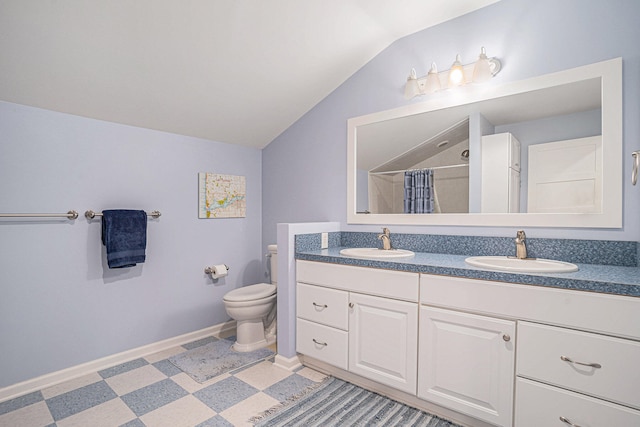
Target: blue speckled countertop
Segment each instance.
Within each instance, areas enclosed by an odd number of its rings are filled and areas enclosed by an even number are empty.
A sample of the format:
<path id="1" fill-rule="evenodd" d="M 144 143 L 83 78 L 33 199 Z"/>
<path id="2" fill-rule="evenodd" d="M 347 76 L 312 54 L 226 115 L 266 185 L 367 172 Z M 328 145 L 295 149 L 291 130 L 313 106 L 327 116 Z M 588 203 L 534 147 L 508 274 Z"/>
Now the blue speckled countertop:
<path id="1" fill-rule="evenodd" d="M 537 273 L 510 273 L 480 269 L 466 264 L 465 259 L 470 255 L 445 254 L 417 252 L 414 257 L 382 261 L 347 257 L 340 254 L 340 250 L 345 247 L 332 247 L 328 249 L 316 250 L 301 250 L 296 253 L 296 259 L 367 267 L 387 269 L 488 280 L 594 292 L 629 296 L 640 297 L 640 268 L 636 266 L 623 266 L 575 263 L 579 268 L 578 272 L 566 273 L 551 273 L 547 274 Z"/>

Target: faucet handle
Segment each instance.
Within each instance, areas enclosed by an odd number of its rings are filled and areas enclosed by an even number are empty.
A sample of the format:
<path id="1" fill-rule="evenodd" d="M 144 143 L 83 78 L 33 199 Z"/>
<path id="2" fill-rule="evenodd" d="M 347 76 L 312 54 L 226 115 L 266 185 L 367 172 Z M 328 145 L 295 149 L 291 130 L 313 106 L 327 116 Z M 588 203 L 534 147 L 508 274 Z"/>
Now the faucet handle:
<path id="1" fill-rule="evenodd" d="M 525 240 L 526 239 L 526 235 L 524 231 L 525 230 L 518 230 L 517 233 L 516 237 L 521 240 Z"/>

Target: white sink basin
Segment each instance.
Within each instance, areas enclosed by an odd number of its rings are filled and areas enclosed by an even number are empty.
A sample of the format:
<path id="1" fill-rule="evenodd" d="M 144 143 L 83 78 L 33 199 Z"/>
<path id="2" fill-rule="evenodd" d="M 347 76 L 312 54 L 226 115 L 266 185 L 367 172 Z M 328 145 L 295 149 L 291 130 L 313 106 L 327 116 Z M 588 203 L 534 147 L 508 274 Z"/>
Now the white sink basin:
<path id="1" fill-rule="evenodd" d="M 509 272 L 534 273 L 560 273 L 577 271 L 578 267 L 574 264 L 566 262 L 543 259 L 518 259 L 513 257 L 499 256 L 479 256 L 466 258 L 465 262 L 475 267 L 493 270 L 497 270 Z"/>
<path id="2" fill-rule="evenodd" d="M 357 258 L 376 259 L 388 259 L 405 258 L 415 256 L 414 252 L 408 250 L 398 249 L 384 250 L 376 248 L 347 248 L 340 251 L 341 255 Z"/>

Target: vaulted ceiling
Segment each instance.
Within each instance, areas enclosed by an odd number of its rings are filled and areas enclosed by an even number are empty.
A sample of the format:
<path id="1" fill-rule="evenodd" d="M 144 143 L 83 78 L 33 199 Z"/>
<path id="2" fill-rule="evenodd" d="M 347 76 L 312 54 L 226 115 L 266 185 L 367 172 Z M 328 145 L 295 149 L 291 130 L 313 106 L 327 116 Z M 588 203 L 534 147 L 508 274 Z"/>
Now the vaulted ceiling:
<path id="1" fill-rule="evenodd" d="M 399 38 L 493 3 L 497 0 L 89 0 L 0 0 L 0 100 L 124 124 L 259 148 L 265 146 L 382 50 Z"/>

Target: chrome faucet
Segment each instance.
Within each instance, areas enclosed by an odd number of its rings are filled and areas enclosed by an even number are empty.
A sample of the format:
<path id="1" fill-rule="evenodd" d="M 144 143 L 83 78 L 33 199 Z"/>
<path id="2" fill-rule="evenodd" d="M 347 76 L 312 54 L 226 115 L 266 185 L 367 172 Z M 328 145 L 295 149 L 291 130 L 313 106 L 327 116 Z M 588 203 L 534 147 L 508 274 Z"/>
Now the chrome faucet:
<path id="1" fill-rule="evenodd" d="M 385 227 L 382 234 L 378 235 L 378 239 L 382 241 L 382 246 L 383 244 L 382 250 L 391 250 L 392 248 L 390 236 L 390 231 L 389 229 Z"/>
<path id="2" fill-rule="evenodd" d="M 527 259 L 526 236 L 524 230 L 519 230 L 518 232 L 517 230 L 517 235 L 515 240 L 516 248 L 516 258 L 521 259 Z"/>

